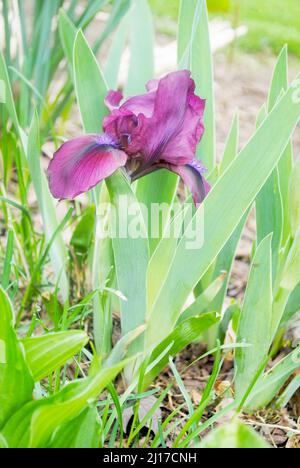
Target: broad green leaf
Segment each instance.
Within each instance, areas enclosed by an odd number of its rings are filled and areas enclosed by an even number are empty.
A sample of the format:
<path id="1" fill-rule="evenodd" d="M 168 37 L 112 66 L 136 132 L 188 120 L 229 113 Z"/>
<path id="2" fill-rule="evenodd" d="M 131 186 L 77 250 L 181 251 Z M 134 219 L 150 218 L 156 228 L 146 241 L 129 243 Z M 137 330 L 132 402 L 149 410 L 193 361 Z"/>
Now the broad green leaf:
<path id="1" fill-rule="evenodd" d="M 0 104 L 5 104 L 6 100 L 6 90 L 5 83 L 1 78 L 0 83 Z"/>
<path id="2" fill-rule="evenodd" d="M 149 363 L 155 361 L 163 352 L 167 348 L 169 348 L 168 354 L 163 356 L 163 358 L 146 374 L 144 384 L 145 388 L 154 381 L 155 378 L 167 364 L 169 360 L 169 356 L 175 356 L 187 346 L 198 339 L 203 333 L 220 320 L 220 316 L 212 312 L 211 313 L 203 314 L 197 317 L 190 318 L 184 321 L 174 328 L 172 332 L 163 340 L 158 344 L 151 354 Z"/>
<path id="3" fill-rule="evenodd" d="M 169 220 L 171 207 L 176 194 L 179 178 L 174 174 L 166 170 L 160 170 L 144 177 L 138 181 L 136 193 L 138 201 L 147 207 L 148 220 L 148 233 L 150 253 L 153 254 L 159 242 L 163 236 L 164 230 Z M 158 228 L 158 233 L 156 236 L 152 236 L 152 230 L 155 224 L 152 214 L 152 209 L 156 207 L 163 209 L 162 213 L 161 222 Z"/>
<path id="4" fill-rule="evenodd" d="M 8 448 L 8 445 L 6 440 L 2 434 L 0 432 L 0 448 Z"/>
<path id="5" fill-rule="evenodd" d="M 187 217 L 191 212 L 190 199 L 187 199 L 187 204 L 181 205 L 173 205 L 174 215 L 165 226 L 165 230 L 161 239 L 157 244 L 155 249 L 151 256 L 148 266 L 147 275 L 147 304 L 148 310 L 151 310 L 156 298 L 167 275 L 175 253 L 178 241 L 187 222 Z M 170 212 L 170 205 L 164 204 L 158 216 L 161 220 L 163 218 L 167 219 Z M 151 223 L 149 231 L 151 231 L 150 236 L 151 236 L 156 228 L 159 233 L 159 229 L 154 219 L 151 219 Z M 153 248 L 153 238 L 154 236 L 151 237 Z"/>
<path id="6" fill-rule="evenodd" d="M 188 296 L 215 259 L 228 240 L 277 164 L 287 144 L 300 117 L 300 101 L 294 100 L 295 90 L 292 86 L 278 103 L 239 155 L 217 182 L 203 203 L 204 211 L 204 245 L 196 251 L 188 248 L 185 236 L 180 241 L 169 273 L 154 307 L 149 320 L 147 345 L 152 344 L 164 338 L 176 322 Z M 157 329 L 157 325 L 164 316 L 163 326 Z M 199 209 L 195 216 L 199 216 Z"/>
<path id="7" fill-rule="evenodd" d="M 95 401 L 104 388 L 115 378 L 127 363 L 129 361 L 122 361 L 113 367 L 103 369 L 94 376 L 82 380 L 74 381 L 58 393 L 47 399 L 32 402 L 24 406 L 10 418 L 3 429 L 3 434 L 11 448 L 46 448 L 51 442 L 51 437 L 58 428 L 64 424 L 70 423 L 80 415 L 86 409 L 88 405 L 93 405 Z"/>
<path id="8" fill-rule="evenodd" d="M 231 236 L 219 254 L 215 262 L 211 278 L 213 280 L 226 272 L 226 277 L 221 289 L 209 306 L 211 310 L 221 313 L 226 295 L 233 265 L 235 258 L 237 247 L 247 220 L 249 215 L 249 210 L 248 210 Z M 215 328 L 211 328 L 204 337 L 209 347 L 214 347 L 219 331 Z"/>
<path id="9" fill-rule="evenodd" d="M 154 30 L 152 14 L 147 0 L 132 0 L 132 5 L 129 13 L 130 17 L 130 50 L 131 56 L 129 66 L 129 71 L 127 84 L 125 88 L 125 95 L 128 96 L 142 94 L 145 92 L 145 84 L 154 77 Z"/>
<path id="10" fill-rule="evenodd" d="M 52 333 L 43 336 L 31 338 L 26 338 L 21 341 L 24 347 L 26 354 L 26 361 L 36 382 L 50 375 L 52 371 L 60 367 L 67 362 L 70 358 L 76 354 L 85 346 L 88 341 L 86 333 L 76 330 L 64 332 Z"/>
<path id="11" fill-rule="evenodd" d="M 283 214 L 283 244 L 285 243 L 289 235 L 289 229 L 290 225 L 288 191 L 289 183 L 293 162 L 293 150 L 291 140 L 287 146 L 278 164 L 279 184 L 279 190 L 281 194 Z M 287 46 L 285 45 L 282 50 L 275 66 L 270 89 L 268 103 L 268 110 L 271 111 L 280 97 L 282 92 L 285 92 L 288 88 L 288 61 Z"/>
<path id="12" fill-rule="evenodd" d="M 114 216 L 112 228 L 114 233 L 112 239 L 114 254 L 118 288 L 126 298 L 126 301 L 121 301 L 121 320 L 122 334 L 124 335 L 142 325 L 146 322 L 146 274 L 149 256 L 147 233 L 144 224 L 144 219 L 136 199 L 123 173 L 119 171 L 112 177 L 108 178 L 106 182 L 112 203 L 115 209 L 116 216 Z M 134 214 L 131 220 L 129 213 Z"/>
<path id="13" fill-rule="evenodd" d="M 213 170 L 215 163 L 215 122 L 214 101 L 213 78 L 213 66 L 209 32 L 208 12 L 207 11 L 206 0 L 181 0 L 180 7 L 179 23 L 178 42 L 178 58 L 179 68 L 189 68 L 195 81 L 197 94 L 206 100 L 206 106 L 204 118 L 205 132 L 198 149 L 198 156 L 204 163 L 209 171 Z"/>
<path id="14" fill-rule="evenodd" d="M 96 407 L 88 408 L 80 414 L 77 418 L 72 421 L 72 424 L 68 423 L 59 428 L 54 437 L 49 448 L 71 448 L 75 449 L 92 448 L 99 448 L 100 434 L 100 425 L 98 419 L 98 413 Z"/>
<path id="15" fill-rule="evenodd" d="M 268 235 L 261 243 L 258 247 L 252 263 L 243 305 L 241 312 L 237 337 L 237 342 L 247 343 L 251 345 L 250 347 L 237 349 L 235 355 L 236 376 L 235 385 L 236 397 L 238 401 L 242 399 L 247 390 L 253 381 L 262 362 L 268 354 L 271 336 L 272 296 L 272 273 L 271 246 L 272 236 Z"/>
<path id="16" fill-rule="evenodd" d="M 299 184 L 300 176 L 300 156 L 296 162 L 294 167 L 292 173 L 290 180 L 289 193 L 289 204 L 290 216 L 291 230 L 291 234 L 293 238 L 296 236 L 297 231 L 300 227 L 300 182 Z"/>
<path id="17" fill-rule="evenodd" d="M 260 243 L 268 234 L 273 233 L 272 248 L 273 279 L 276 278 L 280 250 L 282 242 L 285 243 L 288 236 L 289 221 L 288 198 L 288 185 L 292 162 L 291 149 L 289 144 L 282 155 L 279 165 L 274 170 L 259 194 L 256 201 L 257 237 L 257 242 Z M 267 112 L 271 111 L 282 94 L 288 89 L 287 66 L 287 49 L 284 47 L 279 57 L 275 67 L 269 92 L 268 107 Z M 266 115 L 261 114 L 258 122 L 259 126 Z"/>
<path id="18" fill-rule="evenodd" d="M 275 168 L 270 177 L 259 194 L 256 200 L 257 239 L 258 244 L 270 233 L 273 233 L 272 244 L 272 254 L 273 276 L 275 280 L 278 266 L 278 257 L 283 235 L 283 215 L 282 200 L 279 181 L 279 173 L 277 168 Z M 265 216 L 267 212 L 269 216 Z"/>
<path id="19" fill-rule="evenodd" d="M 300 347 L 298 346 L 297 348 L 282 360 L 259 380 L 252 391 L 251 398 L 247 403 L 247 408 L 249 411 L 253 411 L 257 409 L 264 408 L 272 401 L 293 373 L 294 372 L 299 369 L 300 363 Z"/>
<path id="20" fill-rule="evenodd" d="M 18 341 L 14 328 L 14 322 L 12 306 L 4 290 L 0 286 L 0 409 L 0 430 L 6 421 L 12 414 L 26 403 L 32 399 L 34 383 L 30 371 L 26 362 L 24 353 L 22 347 Z"/>
<path id="21" fill-rule="evenodd" d="M 104 77 L 96 59 L 91 50 L 82 32 L 80 30 L 76 36 L 74 47 L 73 56 L 74 71 L 76 94 L 84 129 L 86 133 L 101 133 L 103 119 L 108 111 L 104 103 L 104 100 L 107 94 L 107 85 Z"/>
<path id="22" fill-rule="evenodd" d="M 237 449 L 246 448 L 260 448 L 258 449 L 271 448 L 254 430 L 247 426 L 237 419 L 235 419 L 230 423 L 222 426 L 218 428 L 213 431 L 204 439 L 200 445 L 200 448 L 208 449 L 215 448 L 239 448 Z"/>
<path id="23" fill-rule="evenodd" d="M 35 115 L 30 128 L 28 140 L 28 162 L 31 179 L 34 187 L 39 207 L 42 217 L 46 241 L 49 242 L 56 231 L 59 225 L 57 218 L 53 199 L 50 193 L 47 180 L 45 174 L 42 170 L 40 165 L 41 149 L 39 129 L 39 123 L 37 115 Z M 61 233 L 58 233 L 53 242 L 50 251 L 51 264 L 55 273 L 56 281 L 58 282 L 60 291 L 64 301 L 68 300 L 69 294 L 69 288 L 68 277 L 66 272 L 66 268 L 68 260 L 66 249 Z"/>

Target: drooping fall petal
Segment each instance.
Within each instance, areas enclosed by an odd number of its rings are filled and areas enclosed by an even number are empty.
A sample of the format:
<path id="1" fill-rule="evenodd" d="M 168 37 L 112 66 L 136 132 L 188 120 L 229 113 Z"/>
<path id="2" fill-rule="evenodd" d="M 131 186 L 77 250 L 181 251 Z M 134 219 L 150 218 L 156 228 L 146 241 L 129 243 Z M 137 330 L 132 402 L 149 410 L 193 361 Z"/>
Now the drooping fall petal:
<path id="1" fill-rule="evenodd" d="M 50 189 L 54 197 L 60 199 L 72 199 L 84 192 L 86 192 L 96 185 L 102 180 L 108 177 L 118 169 L 126 164 L 127 154 L 120 150 L 111 138 L 106 135 L 99 135 L 93 134 L 83 136 L 69 141 L 63 144 L 55 154 L 49 165 L 48 172 Z"/>
<path id="2" fill-rule="evenodd" d="M 194 202 L 196 206 L 203 202 L 204 199 L 209 192 L 211 188 L 204 176 L 205 169 L 201 162 L 194 159 L 191 163 L 181 166 L 169 165 L 165 165 L 165 168 L 179 175 L 183 182 L 189 189 L 192 195 Z"/>

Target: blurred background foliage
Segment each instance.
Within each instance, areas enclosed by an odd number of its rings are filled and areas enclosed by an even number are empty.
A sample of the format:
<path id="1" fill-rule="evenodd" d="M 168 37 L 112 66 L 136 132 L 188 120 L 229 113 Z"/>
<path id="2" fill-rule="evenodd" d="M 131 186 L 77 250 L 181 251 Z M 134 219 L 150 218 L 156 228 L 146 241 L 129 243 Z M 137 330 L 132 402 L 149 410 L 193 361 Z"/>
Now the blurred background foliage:
<path id="1" fill-rule="evenodd" d="M 246 25 L 249 31 L 246 36 L 237 40 L 237 45 L 247 52 L 251 52 L 270 51 L 275 54 L 278 54 L 282 47 L 282 43 L 287 43 L 289 47 L 289 51 L 300 58 L 300 0 L 208 0 L 208 5 L 212 15 L 221 15 L 230 21 L 235 25 L 240 24 Z M 165 1 L 157 0 L 150 0 L 150 3 L 157 17 L 167 17 L 175 21 L 178 16 L 179 0 L 169 0 Z"/>

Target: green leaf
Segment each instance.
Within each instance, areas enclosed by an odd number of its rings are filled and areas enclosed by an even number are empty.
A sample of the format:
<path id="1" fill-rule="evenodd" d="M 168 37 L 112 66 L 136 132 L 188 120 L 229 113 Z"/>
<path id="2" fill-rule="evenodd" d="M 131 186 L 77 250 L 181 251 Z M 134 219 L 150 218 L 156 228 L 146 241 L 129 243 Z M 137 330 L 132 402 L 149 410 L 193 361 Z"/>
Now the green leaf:
<path id="1" fill-rule="evenodd" d="M 46 448 L 51 442 L 51 437 L 58 428 L 64 424 L 72 422 L 86 409 L 88 405 L 93 405 L 95 401 L 104 388 L 114 379 L 129 361 L 122 361 L 113 367 L 103 369 L 94 376 L 82 380 L 74 381 L 58 393 L 47 399 L 32 402 L 24 406 L 11 417 L 3 429 L 3 434 L 11 448 Z"/>
<path id="2" fill-rule="evenodd" d="M 239 448 L 259 448 L 261 449 L 266 448 L 270 448 L 266 442 L 252 429 L 247 426 L 237 419 L 236 419 L 230 423 L 220 427 L 209 434 L 203 441 L 200 445 L 200 448 L 204 448 L 208 449 L 215 448 Z"/>
<path id="3" fill-rule="evenodd" d="M 155 249 L 151 256 L 148 266 L 147 275 L 147 306 L 150 311 L 167 275 L 176 250 L 177 244 L 183 229 L 188 212 L 185 212 L 185 205 L 177 205 L 172 205 L 175 211 L 174 216 L 165 227 L 164 234 L 157 244 Z M 151 219 L 151 223 L 148 230 L 153 232 L 156 228 L 159 231 L 154 219 Z M 167 218 L 170 211 L 169 205 L 163 205 L 163 210 L 168 211 L 161 214 Z M 187 205 L 187 209 L 189 210 L 191 205 Z M 153 246 L 153 239 L 152 237 L 152 248 Z"/>
<path id="4" fill-rule="evenodd" d="M 153 382 L 155 378 L 168 363 L 169 359 L 169 356 L 175 356 L 187 346 L 198 339 L 203 333 L 220 320 L 220 316 L 212 312 L 211 313 L 203 314 L 197 317 L 193 317 L 184 321 L 174 328 L 174 330 L 163 340 L 158 344 L 151 354 L 150 363 L 155 361 L 161 355 L 166 348 L 170 348 L 168 352 L 145 376 L 144 387 L 146 388 Z"/>
<path id="5" fill-rule="evenodd" d="M 252 391 L 251 398 L 247 403 L 247 410 L 252 411 L 266 407 L 275 397 L 290 377 L 300 366 L 300 345 L 297 348 L 282 360 L 259 380 Z"/>
<path id="6" fill-rule="evenodd" d="M 180 7 L 179 23 L 178 42 L 178 58 L 179 68 L 187 68 L 191 70 L 193 78 L 196 84 L 196 92 L 204 99 L 206 99 L 206 107 L 204 117 L 205 132 L 200 143 L 198 150 L 198 156 L 206 166 L 209 172 L 215 167 L 215 126 L 213 66 L 212 56 L 209 33 L 209 26 L 206 0 L 181 0 Z"/>
<path id="7" fill-rule="evenodd" d="M 41 149 L 39 129 L 39 121 L 37 115 L 34 115 L 29 132 L 28 143 L 28 162 L 31 178 L 35 191 L 40 211 L 42 216 L 44 230 L 47 243 L 52 239 L 53 235 L 57 230 L 59 226 L 53 199 L 51 195 L 45 173 L 41 170 L 40 159 Z M 68 259 L 67 253 L 61 233 L 57 233 L 50 249 L 50 255 L 51 261 L 63 300 L 66 301 L 69 297 L 69 285 L 66 270 Z"/>
<path id="8" fill-rule="evenodd" d="M 215 310 L 211 308 L 211 304 L 221 289 L 224 283 L 224 277 L 225 275 L 221 275 L 211 283 L 207 289 L 201 294 L 200 294 L 192 304 L 182 312 L 177 323 L 178 324 L 189 318 L 199 315 L 205 312 L 209 308 L 214 311 Z"/>
<path id="9" fill-rule="evenodd" d="M 224 151 L 220 166 L 220 172 L 223 173 L 227 169 L 238 154 L 239 132 L 239 118 L 237 113 L 233 120 L 228 137 L 226 142 Z"/>
<path id="10" fill-rule="evenodd" d="M 293 169 L 290 180 L 289 193 L 289 204 L 291 227 L 291 234 L 293 238 L 296 236 L 297 231 L 300 227 L 300 186 L 299 182 L 300 178 L 300 158 L 298 158 Z"/>
<path id="11" fill-rule="evenodd" d="M 24 339 L 21 341 L 25 349 L 27 362 L 35 381 L 38 381 L 50 375 L 54 371 L 66 363 L 70 358 L 76 354 L 85 346 L 88 341 L 88 338 L 85 332 L 77 331 L 68 331 L 66 332 L 50 333 L 46 335 L 38 337 Z"/>
<path id="12" fill-rule="evenodd" d="M 6 440 L 2 434 L 0 432 L 0 448 L 8 448 L 8 445 Z"/>
<path id="13" fill-rule="evenodd" d="M 74 448 L 78 449 L 89 448 L 98 448 L 100 439 L 100 425 L 98 421 L 98 413 L 96 407 L 88 408 L 80 415 L 72 421 L 72 424 L 68 423 L 61 426 L 56 433 L 51 443 L 50 448 Z"/>
<path id="14" fill-rule="evenodd" d="M 1 282 L 3 289 L 7 288 L 9 284 L 9 280 L 11 269 L 13 255 L 14 245 L 14 234 L 13 230 L 9 229 L 7 235 L 7 241 L 5 259 L 4 258 L 2 277 Z"/>
<path id="15" fill-rule="evenodd" d="M 130 12 L 130 48 L 131 56 L 129 66 L 129 72 L 127 84 L 125 88 L 125 95 L 128 96 L 140 94 L 145 92 L 145 84 L 154 77 L 154 31 L 152 14 L 147 0 L 132 0 L 132 6 Z"/>
<path id="16" fill-rule="evenodd" d="M 109 85 L 110 89 L 116 89 L 118 86 L 118 80 L 119 74 L 122 55 L 126 42 L 129 32 L 129 26 L 130 14 L 127 14 L 119 26 L 108 54 L 106 63 L 105 68 L 105 75 Z"/>
<path id="17" fill-rule="evenodd" d="M 184 235 L 179 244 L 169 274 L 162 288 L 150 317 L 147 333 L 147 346 L 164 338 L 176 322 L 187 298 L 197 283 L 208 269 L 228 240 L 277 164 L 285 148 L 300 117 L 300 103 L 294 99 L 295 90 L 292 86 L 282 98 L 235 160 L 221 177 L 206 198 L 203 204 L 204 212 L 204 242 L 202 247 L 196 251 L 188 248 L 187 240 Z M 161 322 L 162 315 L 164 318 L 163 325 L 157 330 L 157 323 Z M 201 216 L 201 210 L 198 210 L 194 218 Z M 195 218 L 192 223 L 196 224 Z"/>
<path id="18" fill-rule="evenodd" d="M 147 208 L 148 220 L 148 233 L 150 252 L 152 255 L 163 236 L 167 223 L 168 223 L 172 204 L 176 194 L 179 178 L 174 174 L 166 170 L 160 170 L 140 179 L 137 184 L 136 194 L 139 201 L 142 204 Z M 163 208 L 160 224 L 157 228 L 157 233 L 154 237 L 153 230 L 155 233 L 155 220 L 152 214 L 152 210 L 155 206 Z"/>
<path id="19" fill-rule="evenodd" d="M 279 408 L 283 408 L 288 405 L 293 396 L 298 390 L 300 387 L 300 374 L 293 379 L 280 396 L 277 401 L 276 406 Z"/>
<path id="20" fill-rule="evenodd" d="M 285 244 L 289 234 L 288 187 L 292 164 L 292 154 L 291 145 L 289 144 L 283 153 L 278 166 L 274 170 L 258 196 L 256 202 L 257 234 L 257 242 L 260 243 L 268 234 L 273 233 L 272 250 L 273 278 L 276 279 L 279 257 L 279 253 L 282 243 Z M 281 52 L 275 67 L 269 93 L 268 108 L 265 112 L 270 112 L 274 107 L 281 96 L 288 89 L 287 64 L 287 50 L 286 45 Z M 260 120 L 264 119 L 266 115 L 260 114 Z M 259 126 L 262 121 L 258 121 Z M 268 216 L 264 215 L 268 212 Z"/>
<path id="21" fill-rule="evenodd" d="M 292 292 L 298 284 L 300 276 L 300 226 L 294 239 L 292 246 L 288 255 L 284 269 L 282 273 L 282 278 L 280 282 L 280 286 L 288 291 Z"/>
<path id="22" fill-rule="evenodd" d="M 107 85 L 104 77 L 96 59 L 91 50 L 82 32 L 78 31 L 75 41 L 73 54 L 74 74 L 77 99 L 84 128 L 86 133 L 97 133 L 101 132 L 103 119 L 108 112 L 104 102 L 107 92 Z"/>
<path id="23" fill-rule="evenodd" d="M 298 284 L 294 290 L 290 295 L 286 306 L 282 320 L 282 323 L 286 323 L 289 319 L 293 317 L 293 316 L 300 308 L 300 284 Z"/>
<path id="24" fill-rule="evenodd" d="M 31 374 L 27 365 L 22 347 L 18 341 L 14 328 L 14 322 L 12 306 L 7 295 L 0 285 L 0 405 L 1 409 L 0 416 L 0 430 L 8 418 L 26 403 L 32 399 L 34 383 Z"/>
<path id="25" fill-rule="evenodd" d="M 287 240 L 289 235 L 290 218 L 289 215 L 289 202 L 288 195 L 289 181 L 292 169 L 293 161 L 293 150 L 291 140 L 282 155 L 278 165 L 279 185 L 279 190 L 281 194 L 283 214 L 283 237 L 282 239 L 284 245 Z M 279 55 L 274 71 L 268 99 L 268 112 L 272 110 L 282 93 L 288 89 L 288 56 L 286 44 Z"/>
<path id="26" fill-rule="evenodd" d="M 252 264 L 240 318 L 237 336 L 237 342 L 250 344 L 252 346 L 245 348 L 237 348 L 235 356 L 236 375 L 235 384 L 236 397 L 238 401 L 242 399 L 254 379 L 261 364 L 268 354 L 271 343 L 271 336 L 272 298 L 272 277 L 271 246 L 272 236 L 268 235 L 261 243 L 258 247 Z"/>
<path id="27" fill-rule="evenodd" d="M 144 332 L 146 327 L 145 325 L 141 325 L 141 326 L 134 330 L 121 337 L 119 341 L 115 345 L 109 356 L 104 363 L 104 367 L 110 367 L 116 364 L 127 357 L 128 351 L 131 344 Z"/>
<path id="28" fill-rule="evenodd" d="M 126 301 L 121 301 L 121 320 L 122 334 L 124 335 L 142 325 L 146 322 L 146 274 L 149 256 L 147 233 L 144 224 L 144 219 L 140 210 L 140 207 L 123 173 L 119 171 L 113 176 L 108 178 L 106 182 L 112 203 L 115 209 L 116 216 L 114 216 L 112 228 L 114 234 L 112 238 L 116 270 L 118 288 L 126 298 Z M 127 215 L 134 212 L 132 219 Z M 142 340 L 138 340 L 137 347 L 139 346 Z M 135 227 L 137 230 L 137 237 L 135 238 Z"/>
<path id="29" fill-rule="evenodd" d="M 60 9 L 58 20 L 58 25 L 60 37 L 61 42 L 63 47 L 64 53 L 67 59 L 69 66 L 71 66 L 73 59 L 73 53 L 74 43 L 76 36 L 77 30 L 75 26 L 70 19 L 67 14 L 63 9 Z"/>
<path id="30" fill-rule="evenodd" d="M 0 77 L 2 93 L 2 98 L 0 102 L 5 104 L 11 119 L 17 131 L 19 130 L 19 122 L 15 106 L 14 101 L 12 90 L 6 65 L 4 57 L 0 50 Z"/>
<path id="31" fill-rule="evenodd" d="M 93 231 L 95 220 L 95 206 L 89 206 L 83 213 L 78 223 L 77 223 L 71 239 L 70 244 L 73 248 L 75 253 L 80 261 L 84 255 L 87 254 L 91 245 L 93 237 Z"/>

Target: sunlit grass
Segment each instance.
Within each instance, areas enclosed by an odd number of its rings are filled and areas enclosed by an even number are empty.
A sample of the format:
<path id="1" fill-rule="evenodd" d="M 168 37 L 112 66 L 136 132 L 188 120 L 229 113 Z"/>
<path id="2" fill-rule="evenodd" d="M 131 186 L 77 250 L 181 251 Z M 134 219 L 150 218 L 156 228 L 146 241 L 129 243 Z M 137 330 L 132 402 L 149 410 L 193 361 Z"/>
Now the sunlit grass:
<path id="1" fill-rule="evenodd" d="M 231 0 L 231 7 L 229 13 L 224 14 L 226 18 L 234 22 L 237 20 L 248 27 L 248 34 L 237 42 L 245 51 L 256 52 L 268 49 L 278 55 L 283 43 L 288 43 L 290 52 L 300 57 L 300 2 L 297 0 L 264 0 Z M 178 14 L 179 4 L 179 0 L 168 0 L 166 3 L 159 0 L 150 0 L 150 4 L 158 17 L 166 16 L 176 20 Z M 217 1 L 211 0 L 211 6 L 215 13 Z"/>

